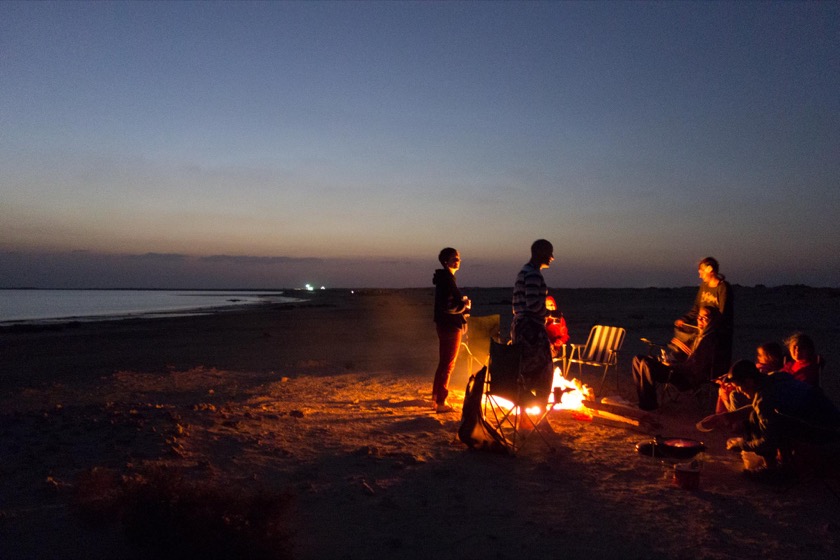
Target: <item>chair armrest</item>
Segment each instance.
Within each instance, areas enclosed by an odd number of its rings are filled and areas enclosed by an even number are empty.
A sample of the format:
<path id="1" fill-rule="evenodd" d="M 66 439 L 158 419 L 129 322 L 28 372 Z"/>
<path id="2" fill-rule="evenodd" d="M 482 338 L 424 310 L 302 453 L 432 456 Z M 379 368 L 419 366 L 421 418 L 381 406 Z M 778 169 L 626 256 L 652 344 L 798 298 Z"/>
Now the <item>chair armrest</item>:
<path id="1" fill-rule="evenodd" d="M 580 359 L 580 354 L 582 350 L 585 346 L 585 344 L 567 343 L 571 348 L 567 359 L 570 360 L 575 359 L 575 353 L 579 354 L 577 359 Z"/>

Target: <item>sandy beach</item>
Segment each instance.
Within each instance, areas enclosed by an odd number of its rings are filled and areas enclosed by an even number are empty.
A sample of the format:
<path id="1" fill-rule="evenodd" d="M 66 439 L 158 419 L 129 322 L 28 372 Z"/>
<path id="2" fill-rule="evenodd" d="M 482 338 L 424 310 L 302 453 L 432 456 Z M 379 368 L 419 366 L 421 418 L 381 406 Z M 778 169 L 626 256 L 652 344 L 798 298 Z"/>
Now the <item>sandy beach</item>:
<path id="1" fill-rule="evenodd" d="M 438 344 L 431 319 L 432 290 L 316 291 L 301 303 L 261 306 L 207 315 L 0 328 L 0 559 L 71 558 L 250 557 L 310 559 L 422 558 L 509 559 L 539 555 L 574 558 L 833 558 L 840 543 L 840 480 L 810 475 L 780 487 L 745 479 L 739 456 L 725 450 L 726 433 L 698 433 L 693 424 L 706 413 L 702 404 L 686 395 L 657 412 L 661 435 L 699 439 L 705 442 L 699 491 L 687 491 L 672 484 L 673 462 L 638 455 L 634 446 L 656 434 L 634 427 L 576 420 L 564 413 L 550 413 L 545 433 L 549 446 L 534 438 L 516 458 L 468 450 L 456 437 L 460 414 L 433 414 L 429 397 Z M 802 330 L 809 333 L 827 362 L 823 387 L 839 403 L 840 290 L 793 287 L 736 287 L 735 357 L 752 358 L 756 344 Z M 673 320 L 690 307 L 696 288 L 552 291 L 568 322 L 573 342 L 584 342 L 591 324 L 617 324 L 629 329 L 618 376 L 608 378 L 606 393 L 634 401 L 628 361 L 645 347 L 639 339 L 665 340 Z M 467 289 L 476 315 L 500 313 L 505 334 L 510 322 L 510 289 Z M 451 386 L 459 411 L 469 371 L 460 365 Z M 600 378 L 589 371 L 582 380 L 596 387 Z"/>

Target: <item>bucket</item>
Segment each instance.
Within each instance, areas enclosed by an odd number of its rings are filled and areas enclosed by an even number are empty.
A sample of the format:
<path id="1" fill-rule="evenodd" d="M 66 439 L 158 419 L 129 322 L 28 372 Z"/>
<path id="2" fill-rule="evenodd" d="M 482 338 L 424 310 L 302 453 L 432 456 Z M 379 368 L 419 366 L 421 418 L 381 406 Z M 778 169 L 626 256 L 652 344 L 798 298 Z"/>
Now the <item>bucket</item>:
<path id="1" fill-rule="evenodd" d="M 682 489 L 694 491 L 699 489 L 700 475 L 700 466 L 689 463 L 687 464 L 678 464 L 674 466 L 674 483 Z"/>

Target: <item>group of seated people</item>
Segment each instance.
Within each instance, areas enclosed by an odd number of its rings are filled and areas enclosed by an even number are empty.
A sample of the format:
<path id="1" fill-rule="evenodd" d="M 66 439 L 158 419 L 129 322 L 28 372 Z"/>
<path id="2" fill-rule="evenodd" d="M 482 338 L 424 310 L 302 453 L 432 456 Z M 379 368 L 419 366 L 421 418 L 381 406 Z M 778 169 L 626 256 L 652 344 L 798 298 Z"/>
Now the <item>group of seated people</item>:
<path id="1" fill-rule="evenodd" d="M 761 344 L 756 348 L 755 364 L 760 373 L 767 374 L 781 371 L 789 374 L 795 379 L 812 386 L 819 386 L 821 363 L 822 359 L 817 352 L 813 341 L 807 334 L 796 332 L 788 337 L 784 342 L 784 347 L 777 342 L 772 341 Z M 746 397 L 737 391 L 726 374 L 714 380 L 719 385 L 718 398 L 715 409 L 716 414 L 731 411 L 750 403 Z"/>
<path id="2" fill-rule="evenodd" d="M 710 380 L 718 384 L 718 395 L 715 413 L 701 420 L 697 426 L 699 430 L 728 429 L 738 435 L 727 442 L 727 448 L 755 453 L 761 459 L 763 471 L 778 471 L 786 468 L 792 463 L 796 448 L 804 443 L 817 444 L 840 441 L 840 412 L 819 387 L 821 359 L 811 338 L 803 333 L 794 333 L 784 341 L 784 347 L 776 342 L 768 342 L 757 346 L 755 361 L 741 360 L 725 368 L 716 352 L 715 322 L 720 316 L 713 307 L 702 307 L 698 315 L 697 335 L 692 342 L 684 359 L 675 362 L 664 350 L 661 355 L 636 356 L 633 361 L 633 375 L 641 408 L 648 411 L 658 408 L 656 383 L 669 383 L 681 390 L 692 388 Z M 726 372 L 721 375 L 714 375 L 722 369 Z"/>
<path id="3" fill-rule="evenodd" d="M 709 416 L 700 421 L 697 426 L 699 430 L 727 429 L 739 435 L 727 440 L 727 448 L 753 453 L 761 459 L 762 464 L 759 470 L 766 472 L 781 472 L 790 469 L 795 459 L 796 451 L 804 444 L 818 445 L 840 441 L 840 412 L 819 387 L 798 379 L 784 369 L 763 373 L 756 364 L 748 360 L 741 360 L 734 363 L 722 382 L 733 386 L 735 393 L 743 396 L 748 404 L 737 407 L 729 405 L 726 410 Z"/>

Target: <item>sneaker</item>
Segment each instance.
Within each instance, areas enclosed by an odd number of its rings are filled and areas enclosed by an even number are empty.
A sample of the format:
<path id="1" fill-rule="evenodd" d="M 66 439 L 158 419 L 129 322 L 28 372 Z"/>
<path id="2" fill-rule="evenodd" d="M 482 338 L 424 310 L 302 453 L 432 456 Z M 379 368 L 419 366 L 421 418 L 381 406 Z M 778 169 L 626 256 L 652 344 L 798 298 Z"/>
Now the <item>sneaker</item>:
<path id="1" fill-rule="evenodd" d="M 436 413 L 446 413 L 453 412 L 455 408 L 451 406 L 448 402 L 444 402 L 444 403 L 436 405 L 435 410 Z"/>

